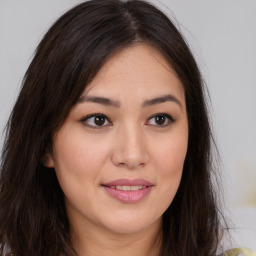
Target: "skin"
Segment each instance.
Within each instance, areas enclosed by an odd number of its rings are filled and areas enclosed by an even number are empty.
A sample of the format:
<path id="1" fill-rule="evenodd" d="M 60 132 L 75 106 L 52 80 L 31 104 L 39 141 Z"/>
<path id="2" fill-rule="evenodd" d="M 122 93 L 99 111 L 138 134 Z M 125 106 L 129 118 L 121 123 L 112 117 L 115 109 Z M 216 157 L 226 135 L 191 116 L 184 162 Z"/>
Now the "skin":
<path id="1" fill-rule="evenodd" d="M 183 87 L 176 74 L 161 54 L 155 49 L 145 44 L 138 44 L 118 52 L 106 62 L 94 79 L 86 88 L 80 100 L 70 112 L 62 127 L 56 133 L 53 140 L 52 153 L 47 156 L 47 166 L 54 167 L 61 187 L 64 193 L 67 213 L 70 222 L 71 236 L 75 248 L 80 256 L 103 255 L 141 256 L 158 255 L 161 238 L 161 231 L 162 215 L 171 203 L 176 193 L 180 183 L 188 142 L 188 126 L 184 92 Z M 150 193 L 136 203 L 124 203 L 110 196 L 101 185 L 117 179 L 145 179 L 153 184 Z M 111 105 L 101 102 L 94 102 L 88 101 L 88 96 L 108 98 L 115 103 Z M 103 125 L 95 125 L 95 117 L 85 118 L 95 113 L 104 114 Z M 163 123 L 159 123 L 154 116 L 160 113 L 171 115 L 171 120 L 162 114 Z M 167 99 L 153 103 L 148 101 L 165 95 L 173 95 Z"/>

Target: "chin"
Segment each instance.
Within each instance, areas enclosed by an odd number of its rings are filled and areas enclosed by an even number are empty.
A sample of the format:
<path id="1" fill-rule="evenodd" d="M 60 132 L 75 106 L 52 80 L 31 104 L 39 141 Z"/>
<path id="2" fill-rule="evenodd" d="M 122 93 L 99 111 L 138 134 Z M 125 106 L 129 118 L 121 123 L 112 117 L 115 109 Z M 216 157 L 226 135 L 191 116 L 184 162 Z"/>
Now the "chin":
<path id="1" fill-rule="evenodd" d="M 108 229 L 115 233 L 122 234 L 127 234 L 138 233 L 159 225 L 160 228 L 162 222 L 162 218 L 160 218 L 156 220 L 149 219 L 147 220 L 144 218 L 130 218 L 132 217 L 127 218 L 123 217 L 122 219 L 115 218 L 112 223 L 108 223 Z"/>

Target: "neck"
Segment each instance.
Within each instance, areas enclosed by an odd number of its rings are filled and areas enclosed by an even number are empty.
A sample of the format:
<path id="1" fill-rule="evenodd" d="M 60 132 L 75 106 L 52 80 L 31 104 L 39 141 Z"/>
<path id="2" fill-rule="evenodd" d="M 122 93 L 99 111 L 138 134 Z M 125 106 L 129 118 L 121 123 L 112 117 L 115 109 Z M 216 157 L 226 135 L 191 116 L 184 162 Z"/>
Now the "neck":
<path id="1" fill-rule="evenodd" d="M 76 251 L 79 256 L 94 256 L 98 255 L 111 256 L 131 256 L 129 255 L 138 256 L 160 256 L 161 240 L 162 233 L 161 230 L 161 219 L 145 230 L 136 233 L 124 234 L 115 233 L 108 230 L 103 230 L 98 227 L 89 228 L 86 224 L 86 228 L 81 226 L 77 227 L 78 228 L 71 227 L 71 237 L 74 247 Z"/>

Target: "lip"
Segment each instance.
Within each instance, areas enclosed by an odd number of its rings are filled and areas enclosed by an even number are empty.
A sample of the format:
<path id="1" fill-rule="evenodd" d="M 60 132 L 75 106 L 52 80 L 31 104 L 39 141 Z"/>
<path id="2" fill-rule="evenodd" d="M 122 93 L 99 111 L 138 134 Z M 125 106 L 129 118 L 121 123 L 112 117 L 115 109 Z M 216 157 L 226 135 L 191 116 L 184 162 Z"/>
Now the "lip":
<path id="1" fill-rule="evenodd" d="M 126 186 L 124 185 L 129 186 L 152 186 L 154 185 L 150 182 L 146 180 L 142 179 L 132 179 L 134 180 L 126 179 L 119 179 L 117 180 L 116 180 L 103 184 L 105 186 L 117 186 L 121 185 Z"/>
<path id="2" fill-rule="evenodd" d="M 115 180 L 102 185 L 108 195 L 123 203 L 136 203 L 140 201 L 144 198 L 149 194 L 153 187 L 153 185 L 151 182 L 141 179 L 136 179 L 132 180 L 126 179 L 118 179 L 120 180 Z M 144 187 L 138 190 L 128 190 L 126 191 L 115 188 L 112 188 L 115 186 L 140 186 Z"/>

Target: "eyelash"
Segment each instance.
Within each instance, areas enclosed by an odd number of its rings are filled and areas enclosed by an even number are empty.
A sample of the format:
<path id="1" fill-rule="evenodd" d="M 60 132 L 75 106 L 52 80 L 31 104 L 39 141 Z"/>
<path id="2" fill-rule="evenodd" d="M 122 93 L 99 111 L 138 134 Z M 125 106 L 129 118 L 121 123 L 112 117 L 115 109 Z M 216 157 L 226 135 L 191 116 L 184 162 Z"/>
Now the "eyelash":
<path id="1" fill-rule="evenodd" d="M 93 129 L 99 129 L 103 127 L 109 126 L 113 125 L 112 124 L 105 114 L 95 113 L 86 116 L 80 120 L 84 125 Z M 166 127 L 170 125 L 176 121 L 172 116 L 166 113 L 156 113 L 148 118 L 146 122 L 146 125 L 150 125 L 160 127 L 158 128 Z M 153 124 L 149 124 L 149 121 L 154 118 L 158 118 L 156 117 L 163 117 L 164 119 L 164 124 L 158 125 Z M 102 125 L 99 125 L 95 124 L 95 118 L 102 118 L 104 119 Z M 94 119 L 94 121 L 93 121 L 95 125 L 90 124 L 87 122 L 91 119 Z M 104 125 L 107 120 L 108 124 L 106 125 Z M 156 119 L 155 120 L 156 122 Z"/>
<path id="2" fill-rule="evenodd" d="M 151 116 L 147 119 L 146 124 L 150 121 L 148 120 L 150 120 L 154 118 L 160 117 L 164 117 L 164 120 L 166 124 L 160 125 L 154 125 L 152 126 L 156 126 L 160 128 L 166 127 L 170 125 L 176 121 L 172 116 L 166 113 L 157 113 Z"/>
<path id="3" fill-rule="evenodd" d="M 103 114 L 97 113 L 93 113 L 95 114 L 91 114 L 84 117 L 81 121 L 85 126 L 95 129 L 99 129 L 103 127 L 109 126 L 113 125 L 112 124 L 107 117 Z M 97 117 L 104 118 L 104 123 L 102 124 L 104 124 L 106 120 L 111 124 L 105 125 L 94 125 L 88 124 L 88 120 L 93 119 L 94 117 L 94 124 L 95 122 L 95 118 L 97 118 Z"/>

